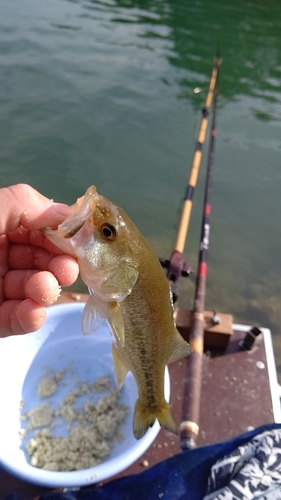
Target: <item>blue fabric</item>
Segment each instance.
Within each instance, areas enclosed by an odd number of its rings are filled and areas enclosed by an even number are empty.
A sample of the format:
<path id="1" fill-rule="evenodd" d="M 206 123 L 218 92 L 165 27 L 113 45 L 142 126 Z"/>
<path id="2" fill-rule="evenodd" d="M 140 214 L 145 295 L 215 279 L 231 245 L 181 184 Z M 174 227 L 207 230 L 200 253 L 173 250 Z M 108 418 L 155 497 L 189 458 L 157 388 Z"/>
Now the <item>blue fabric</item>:
<path id="1" fill-rule="evenodd" d="M 142 473 L 121 478 L 110 482 L 102 486 L 78 491 L 59 493 L 46 493 L 42 495 L 41 500 L 133 500 L 137 499 L 154 500 L 163 498 L 163 500 L 202 500 L 207 491 L 208 478 L 212 467 L 218 460 L 231 453 L 238 447 L 249 441 L 254 437 L 261 433 L 275 429 L 281 429 L 281 424 L 268 424 L 227 441 L 220 443 L 183 452 L 160 463 Z"/>

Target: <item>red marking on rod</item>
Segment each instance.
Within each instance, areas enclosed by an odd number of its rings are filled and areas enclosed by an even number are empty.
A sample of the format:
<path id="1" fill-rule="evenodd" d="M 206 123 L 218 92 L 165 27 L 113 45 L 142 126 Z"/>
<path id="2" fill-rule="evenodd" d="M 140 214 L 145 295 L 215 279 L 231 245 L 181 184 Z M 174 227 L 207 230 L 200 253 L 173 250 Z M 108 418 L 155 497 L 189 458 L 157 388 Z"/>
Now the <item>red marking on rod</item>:
<path id="1" fill-rule="evenodd" d="M 210 204 L 206 204 L 205 207 L 205 214 L 209 215 L 211 212 L 211 205 Z"/>
<path id="2" fill-rule="evenodd" d="M 207 274 L 207 264 L 203 262 L 199 264 L 198 269 L 198 275 L 202 277 L 205 277 Z"/>

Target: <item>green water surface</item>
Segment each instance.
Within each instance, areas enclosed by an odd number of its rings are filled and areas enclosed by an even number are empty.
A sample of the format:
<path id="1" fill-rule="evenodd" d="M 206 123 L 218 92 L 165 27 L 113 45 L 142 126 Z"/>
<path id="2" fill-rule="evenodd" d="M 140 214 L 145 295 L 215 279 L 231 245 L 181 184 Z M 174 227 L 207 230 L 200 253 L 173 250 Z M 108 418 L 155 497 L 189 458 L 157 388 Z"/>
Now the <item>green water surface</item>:
<path id="1" fill-rule="evenodd" d="M 281 6 L 279 0 L 225 0 L 99 0 L 0 0 L 0 166 L 1 186 L 26 181 L 50 198 L 71 204 L 93 183 L 99 192 L 122 206 L 147 238 L 159 256 L 168 258 L 173 248 L 184 190 L 188 177 L 201 114 L 211 73 L 214 54 L 219 41 L 223 60 L 221 71 L 216 146 L 206 308 L 232 313 L 236 322 L 255 323 L 272 328 L 278 370 L 281 375 L 281 268 L 280 264 L 281 164 L 280 112 L 281 108 Z M 196 270 L 199 240 L 207 146 L 205 147 L 186 246 L 186 258 Z M 181 303 L 187 307 L 193 307 L 194 277 L 182 283 Z M 201 87 L 204 91 L 195 95 L 194 87 Z"/>

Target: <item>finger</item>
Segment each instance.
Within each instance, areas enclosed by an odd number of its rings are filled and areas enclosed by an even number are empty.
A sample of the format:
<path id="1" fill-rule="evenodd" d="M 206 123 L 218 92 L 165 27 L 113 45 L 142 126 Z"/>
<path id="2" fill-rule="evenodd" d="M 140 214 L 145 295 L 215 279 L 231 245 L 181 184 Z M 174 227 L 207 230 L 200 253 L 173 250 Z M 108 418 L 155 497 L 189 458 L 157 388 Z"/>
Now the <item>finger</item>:
<path id="1" fill-rule="evenodd" d="M 30 231 L 26 229 L 21 225 L 17 230 L 8 233 L 9 241 L 12 243 L 16 243 L 20 244 L 31 245 L 44 248 L 50 253 L 56 255 L 63 254 L 63 251 L 57 247 L 44 235 L 42 231 L 38 230 Z"/>
<path id="2" fill-rule="evenodd" d="M 61 293 L 61 289 L 56 279 L 53 274 L 47 271 L 37 272 L 28 279 L 25 284 L 25 289 L 26 297 L 33 299 L 37 303 L 41 305 L 47 306 L 53 304 L 57 300 Z"/>
<path id="3" fill-rule="evenodd" d="M 5 301 L 0 307 L 0 322 L 1 326 L 0 331 L 0 337 L 6 337 L 15 334 L 22 334 L 38 330 L 44 323 L 46 316 L 46 312 L 44 307 L 40 306 L 30 299 L 27 299 L 23 301 Z"/>
<path id="4" fill-rule="evenodd" d="M 25 333 L 22 328 L 22 327 L 17 324 L 17 327 L 15 324 L 15 330 L 12 326 L 12 322 L 15 323 L 14 318 L 16 315 L 16 311 L 21 301 L 5 301 L 0 307 L 0 337 L 5 337 L 10 335 L 15 334 Z"/>
<path id="5" fill-rule="evenodd" d="M 79 269 L 78 262 L 73 258 L 69 256 L 63 255 L 53 257 L 49 264 L 49 270 L 57 279 L 61 286 L 69 286 L 73 284 L 77 280 L 79 273 Z"/>
<path id="6" fill-rule="evenodd" d="M 30 234 L 31 232 L 23 227 L 24 226 L 20 226 L 17 230 L 13 231 L 9 231 L 8 235 L 9 237 L 9 241 L 15 243 L 27 244 L 31 244 L 30 238 Z"/>
<path id="7" fill-rule="evenodd" d="M 8 271 L 9 267 L 8 257 L 9 241 L 6 235 L 2 235 L 1 237 L 0 235 L 0 276 L 4 276 L 7 271 Z"/>
<path id="8" fill-rule="evenodd" d="M 1 189 L 0 208 L 0 234 L 4 234 L 9 231 L 14 231 L 22 224 L 26 229 L 31 230 L 39 229 L 47 226 L 55 228 L 65 219 L 70 212 L 70 208 L 66 205 L 56 203 L 42 195 L 30 186 L 25 184 L 20 184 Z"/>
<path id="9" fill-rule="evenodd" d="M 4 287 L 4 278 L 2 277 L 0 277 L 0 304 L 3 304 L 1 303 L 5 300 Z"/>
<path id="10" fill-rule="evenodd" d="M 59 296 L 61 291 L 59 284 L 53 274 L 47 271 L 40 272 L 36 271 L 9 271 L 4 278 L 4 293 L 7 300 L 22 300 L 26 298 L 32 298 L 37 304 L 45 306 L 53 304 Z"/>
<path id="11" fill-rule="evenodd" d="M 9 231 L 8 235 L 9 237 L 9 241 L 13 243 L 25 244 L 45 248 L 50 242 L 43 233 L 42 231 L 38 230 L 31 230 L 33 231 L 28 230 L 21 225 L 17 230 L 13 231 Z M 58 249 L 53 244 L 53 248 Z"/>
<path id="12" fill-rule="evenodd" d="M 31 299 L 29 298 L 23 301 L 6 301 L 0 305 L 0 337 L 6 337 L 15 334 L 22 334 L 38 330 L 44 323 L 46 318 L 46 313 L 45 308 L 36 303 Z"/>
<path id="13" fill-rule="evenodd" d="M 43 270 L 47 270 L 50 262 L 53 257 L 47 250 L 30 245 L 11 244 L 9 248 L 9 268 L 12 269 L 30 270 L 33 269 Z"/>
<path id="14" fill-rule="evenodd" d="M 19 305 L 16 310 L 15 317 L 15 323 L 18 322 L 19 327 L 21 327 L 24 333 L 37 331 L 44 323 L 46 319 L 46 312 L 45 307 L 40 306 L 39 304 L 30 298 L 25 299 L 27 300 L 22 301 Z M 15 328 L 15 324 L 12 324 L 14 330 Z"/>
<path id="15" fill-rule="evenodd" d="M 47 239 L 42 232 L 43 231 L 38 230 L 34 230 L 32 231 L 28 230 L 22 226 L 20 226 L 17 230 L 8 232 L 9 241 L 12 243 L 16 243 L 37 246 L 35 247 L 40 247 L 45 248 L 46 244 L 48 241 Z"/>
<path id="16" fill-rule="evenodd" d="M 43 271 L 48 270 L 56 277 L 61 286 L 69 286 L 75 282 L 79 274 L 79 267 L 77 261 L 72 257 L 64 255 L 56 256 L 55 257 L 44 249 L 36 248 L 30 245 L 11 244 L 9 251 L 9 265 L 11 270 L 30 270 L 35 269 Z M 1 255 L 1 247 L 0 249 L 0 257 Z"/>

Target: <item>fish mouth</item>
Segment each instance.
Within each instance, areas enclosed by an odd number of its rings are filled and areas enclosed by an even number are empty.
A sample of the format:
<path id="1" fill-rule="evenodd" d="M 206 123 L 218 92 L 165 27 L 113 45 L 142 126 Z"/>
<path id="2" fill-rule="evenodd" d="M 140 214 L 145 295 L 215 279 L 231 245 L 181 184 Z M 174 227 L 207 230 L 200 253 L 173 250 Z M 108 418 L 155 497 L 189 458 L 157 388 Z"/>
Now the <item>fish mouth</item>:
<path id="1" fill-rule="evenodd" d="M 87 219 L 86 220 L 74 227 L 69 230 L 63 234 L 63 237 L 67 239 L 72 237 L 82 228 L 85 223 Z"/>
<path id="2" fill-rule="evenodd" d="M 73 207 L 73 212 L 59 227 L 60 233 L 62 237 L 67 239 L 73 237 L 84 225 L 87 220 L 94 214 L 98 200 L 98 195 L 95 186 L 91 186 L 86 192 L 83 198 L 80 198 L 77 202 Z"/>

